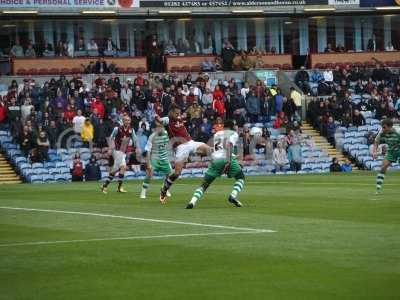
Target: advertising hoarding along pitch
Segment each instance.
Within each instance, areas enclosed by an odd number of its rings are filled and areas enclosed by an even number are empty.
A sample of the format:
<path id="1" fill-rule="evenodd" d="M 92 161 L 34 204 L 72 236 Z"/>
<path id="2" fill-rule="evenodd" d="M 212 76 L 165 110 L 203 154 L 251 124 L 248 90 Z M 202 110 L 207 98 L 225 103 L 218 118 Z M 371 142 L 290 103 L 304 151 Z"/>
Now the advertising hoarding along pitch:
<path id="1" fill-rule="evenodd" d="M 329 0 L 140 0 L 140 7 L 195 7 L 234 7 L 263 6 L 267 7 L 276 6 L 280 6 L 284 7 L 291 6 L 318 5 L 327 5 Z"/>
<path id="2" fill-rule="evenodd" d="M 108 8 L 124 8 L 139 7 L 139 0 L 0 0 L 0 8 L 14 9 L 27 8 L 35 9 L 46 8 L 51 8 L 63 10 L 82 8 L 93 8 L 97 9 Z"/>
<path id="3" fill-rule="evenodd" d="M 375 7 L 392 6 L 400 6 L 400 0 L 360 0 L 360 6 L 363 7 Z"/>

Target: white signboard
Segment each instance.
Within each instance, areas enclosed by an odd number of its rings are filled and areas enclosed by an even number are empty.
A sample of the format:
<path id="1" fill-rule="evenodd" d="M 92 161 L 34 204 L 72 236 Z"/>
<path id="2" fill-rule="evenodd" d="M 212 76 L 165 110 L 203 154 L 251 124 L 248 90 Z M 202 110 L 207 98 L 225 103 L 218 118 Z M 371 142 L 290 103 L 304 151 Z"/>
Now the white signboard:
<path id="1" fill-rule="evenodd" d="M 359 6 L 360 2 L 360 0 L 329 0 L 329 5 L 338 6 Z"/>
<path id="2" fill-rule="evenodd" d="M 97 9 L 108 8 L 124 8 L 128 9 L 130 8 L 139 7 L 139 0 L 0 0 L 0 8 L 14 9 L 27 8 L 33 9 L 48 8 L 55 8 L 63 10 L 66 9 L 93 8 Z"/>

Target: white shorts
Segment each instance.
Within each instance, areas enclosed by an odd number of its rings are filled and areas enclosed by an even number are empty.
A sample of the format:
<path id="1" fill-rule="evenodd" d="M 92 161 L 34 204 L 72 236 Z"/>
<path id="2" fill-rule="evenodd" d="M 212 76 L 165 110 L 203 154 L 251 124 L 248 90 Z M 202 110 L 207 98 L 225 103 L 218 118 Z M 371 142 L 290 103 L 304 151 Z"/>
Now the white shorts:
<path id="1" fill-rule="evenodd" d="M 181 144 L 177 147 L 176 152 L 176 161 L 187 161 L 190 155 L 191 154 L 195 153 L 199 147 L 205 145 L 204 143 L 200 142 L 196 142 L 192 140 L 182 144 Z"/>
<path id="2" fill-rule="evenodd" d="M 126 167 L 126 153 L 122 152 L 123 151 L 114 150 L 112 156 L 113 154 L 114 163 L 111 169 L 111 172 L 115 172 L 119 170 L 122 167 Z"/>

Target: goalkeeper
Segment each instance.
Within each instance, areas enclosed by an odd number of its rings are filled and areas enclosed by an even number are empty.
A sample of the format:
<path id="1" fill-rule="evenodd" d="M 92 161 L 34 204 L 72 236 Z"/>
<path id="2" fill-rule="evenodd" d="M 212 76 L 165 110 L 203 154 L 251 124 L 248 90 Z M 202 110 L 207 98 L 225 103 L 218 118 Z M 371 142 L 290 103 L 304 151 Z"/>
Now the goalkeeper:
<path id="1" fill-rule="evenodd" d="M 212 160 L 206 172 L 202 183 L 200 187 L 196 189 L 192 197 L 191 201 L 187 204 L 186 209 L 193 209 L 199 199 L 200 200 L 204 193 L 214 180 L 224 174 L 227 174 L 229 178 L 234 178 L 236 181 L 232 191 L 229 196 L 228 201 L 237 207 L 242 207 L 242 203 L 237 200 L 239 194 L 244 186 L 244 175 L 241 167 L 238 162 L 235 152 L 238 144 L 239 136 L 236 131 L 233 130 L 234 125 L 232 121 L 226 120 L 224 126 L 225 130 L 217 132 L 214 136 L 214 150 L 212 154 Z"/>

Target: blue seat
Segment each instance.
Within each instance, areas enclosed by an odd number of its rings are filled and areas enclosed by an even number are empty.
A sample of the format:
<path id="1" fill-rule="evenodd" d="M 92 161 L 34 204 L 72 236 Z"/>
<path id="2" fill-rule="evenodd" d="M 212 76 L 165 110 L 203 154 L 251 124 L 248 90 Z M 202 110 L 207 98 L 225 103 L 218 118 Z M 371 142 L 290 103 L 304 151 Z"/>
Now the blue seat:
<path id="1" fill-rule="evenodd" d="M 66 175 L 62 174 L 59 174 L 54 176 L 54 180 L 58 182 L 64 182 L 68 181 L 68 177 Z"/>
<path id="2" fill-rule="evenodd" d="M 68 165 L 63 162 L 56 162 L 56 168 L 60 168 L 67 167 L 67 166 Z"/>
<path id="3" fill-rule="evenodd" d="M 43 176 L 39 175 L 31 175 L 29 179 L 30 182 L 33 183 L 43 183 Z"/>
<path id="4" fill-rule="evenodd" d="M 37 175 L 46 175 L 48 174 L 48 170 L 44 168 L 35 168 L 34 170 L 33 168 L 33 173 Z"/>
<path id="5" fill-rule="evenodd" d="M 32 166 L 33 169 L 39 168 L 43 168 L 44 167 L 42 163 L 33 163 Z"/>
<path id="6" fill-rule="evenodd" d="M 48 171 L 49 174 L 53 175 L 60 174 L 60 169 L 56 168 L 49 168 Z"/>
<path id="7" fill-rule="evenodd" d="M 56 167 L 56 163 L 54 162 L 45 162 L 44 165 L 45 168 L 55 168 Z"/>
<path id="8" fill-rule="evenodd" d="M 43 181 L 47 183 L 54 182 L 55 180 L 53 175 L 49 175 L 49 174 L 47 175 L 43 175 Z"/>

